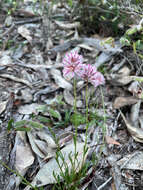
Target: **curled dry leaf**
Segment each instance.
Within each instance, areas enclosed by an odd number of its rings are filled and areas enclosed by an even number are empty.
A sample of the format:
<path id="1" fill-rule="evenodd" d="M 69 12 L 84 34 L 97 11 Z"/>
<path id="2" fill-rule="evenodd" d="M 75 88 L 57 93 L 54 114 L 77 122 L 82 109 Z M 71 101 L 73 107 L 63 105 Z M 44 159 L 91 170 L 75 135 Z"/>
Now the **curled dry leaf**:
<path id="1" fill-rule="evenodd" d="M 138 102 L 138 99 L 134 97 L 118 97 L 114 100 L 113 107 L 114 109 L 118 109 L 125 106 L 134 104 Z"/>
<path id="2" fill-rule="evenodd" d="M 138 126 L 136 124 L 138 123 L 140 108 L 141 104 L 141 100 L 137 100 L 139 101 L 135 104 L 133 106 L 132 104 L 130 117 L 131 121 L 136 125 L 134 126 Z"/>
<path id="3" fill-rule="evenodd" d="M 34 131 L 30 132 L 27 133 L 31 147 L 34 153 L 35 152 L 40 158 L 44 158 L 47 157 L 45 158 L 52 157 L 54 154 L 55 156 L 55 151 L 57 147 L 54 141 L 50 135 L 49 135 L 44 131 L 38 131 L 32 130 Z"/>
<path id="4" fill-rule="evenodd" d="M 3 74 L 0 75 L 0 77 L 9 79 L 17 82 L 22 83 L 26 85 L 31 88 L 32 88 L 32 86 L 30 82 L 24 79 L 16 77 L 12 75 L 3 73 Z"/>
<path id="5" fill-rule="evenodd" d="M 134 127 L 132 123 L 130 122 L 132 121 L 128 121 L 125 117 L 124 114 L 120 111 L 122 117 L 126 125 L 129 132 L 132 136 L 134 140 L 138 142 L 143 143 L 143 129 Z"/>
<path id="6" fill-rule="evenodd" d="M 51 69 L 51 73 L 57 85 L 62 88 L 70 90 L 72 89 L 72 85 L 68 82 L 61 76 L 61 72 L 59 70 L 55 69 Z"/>
<path id="7" fill-rule="evenodd" d="M 91 51 L 95 50 L 91 47 L 85 44 L 79 44 L 78 47 Z"/>
<path id="8" fill-rule="evenodd" d="M 140 87 L 139 86 L 139 82 L 138 81 L 134 81 L 129 85 L 128 90 L 130 92 L 137 97 L 138 97 L 138 92 Z"/>
<path id="9" fill-rule="evenodd" d="M 54 178 L 53 173 L 54 171 L 56 176 L 58 175 L 61 177 L 60 175 L 61 171 L 57 162 L 55 158 L 53 158 L 41 168 L 35 177 L 32 183 L 32 185 L 36 185 L 37 187 L 44 186 L 44 185 L 56 183 L 55 176 Z M 64 161 L 66 165 L 66 167 L 67 165 L 70 171 L 72 168 L 73 167 L 69 158 L 69 154 L 72 160 L 74 160 L 75 152 L 75 147 L 74 143 L 68 145 L 61 150 L 61 152 L 64 157 Z M 77 143 L 76 148 L 78 154 L 76 158 L 75 163 L 76 172 L 78 172 L 81 168 L 83 163 L 84 163 L 87 156 L 88 152 L 86 154 L 84 158 L 83 157 L 83 152 L 85 144 L 83 143 Z M 59 164 L 62 165 L 63 163 L 63 161 L 60 157 L 59 159 Z M 23 190 L 28 190 L 31 188 L 28 186 Z M 64 173 L 65 170 L 65 167 L 62 167 Z M 62 182 L 62 177 L 61 180 Z"/>
<path id="10" fill-rule="evenodd" d="M 54 157 L 55 155 L 56 148 L 54 151 L 52 148 L 48 147 L 46 142 L 39 140 L 35 139 L 34 141 L 37 146 L 41 152 L 45 154 L 45 155 L 44 159 L 48 159 Z"/>
<path id="11" fill-rule="evenodd" d="M 10 66 L 12 64 L 12 60 L 10 56 L 9 55 L 8 56 L 9 52 L 4 53 L 0 52 L 1 57 L 0 58 L 0 66 Z"/>
<path id="12" fill-rule="evenodd" d="M 0 103 L 0 114 L 1 114 L 5 111 L 8 101 L 4 101 Z"/>
<path id="13" fill-rule="evenodd" d="M 35 139 L 34 135 L 30 132 L 27 133 L 30 144 L 32 149 L 34 153 L 38 155 L 40 158 L 44 158 L 45 156 L 45 155 L 42 151 L 41 152 L 37 146 L 36 142 L 35 144 Z"/>
<path id="14" fill-rule="evenodd" d="M 54 140 L 51 138 L 53 137 L 51 137 L 43 131 L 40 131 L 36 133 L 37 135 L 37 137 L 38 135 L 40 139 L 46 141 L 46 142 L 48 146 L 48 147 L 53 148 L 57 148 L 57 145 L 56 145 Z"/>
<path id="15" fill-rule="evenodd" d="M 123 76 L 129 76 L 129 75 L 131 71 L 127 66 L 124 66 L 123 68 L 118 71 L 118 75 L 119 74 Z"/>
<path id="16" fill-rule="evenodd" d="M 115 74 L 111 74 L 113 75 L 108 76 L 108 80 L 114 85 L 119 86 L 123 86 L 129 84 L 132 80 L 133 82 L 133 77 L 131 76 L 124 76 Z"/>
<path id="17" fill-rule="evenodd" d="M 109 81 L 114 85 L 121 86 L 127 85 L 128 84 L 133 81 L 136 81 L 143 82 L 143 77 L 139 76 L 125 76 L 117 74 L 112 74 L 109 76 L 107 76 Z"/>
<path id="18" fill-rule="evenodd" d="M 30 33 L 28 29 L 23 25 L 19 27 L 18 28 L 18 33 L 23 37 L 26 39 L 27 39 L 27 41 L 31 43 L 32 41 L 32 36 L 31 38 Z"/>
<path id="19" fill-rule="evenodd" d="M 59 142 L 58 142 L 60 147 L 64 147 L 63 146 L 70 143 L 73 138 L 73 133 L 71 132 L 66 132 L 62 134 L 59 136 Z"/>
<path id="20" fill-rule="evenodd" d="M 107 144 L 122 145 L 120 143 L 115 140 L 111 137 L 107 135 L 105 137 Z"/>
<path id="21" fill-rule="evenodd" d="M 143 116 L 140 116 L 139 119 L 140 126 L 143 130 Z"/>
<path id="22" fill-rule="evenodd" d="M 80 26 L 80 22 L 70 23 L 66 23 L 59 21 L 54 20 L 56 21 L 54 21 L 56 24 L 57 25 L 62 29 L 67 30 L 65 29 L 69 30 L 67 29 L 73 29 L 81 27 Z"/>
<path id="23" fill-rule="evenodd" d="M 137 151 L 133 153 L 128 155 L 124 156 L 124 158 L 123 158 L 117 162 L 117 165 L 119 165 L 121 169 L 137 170 L 143 170 L 143 152 Z"/>

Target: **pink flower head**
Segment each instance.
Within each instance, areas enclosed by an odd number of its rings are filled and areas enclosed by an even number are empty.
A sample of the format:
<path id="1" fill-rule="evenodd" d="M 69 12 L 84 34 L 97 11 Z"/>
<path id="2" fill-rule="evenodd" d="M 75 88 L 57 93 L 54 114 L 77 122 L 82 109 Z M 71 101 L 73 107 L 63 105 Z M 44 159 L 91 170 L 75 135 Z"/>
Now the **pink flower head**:
<path id="1" fill-rule="evenodd" d="M 96 67 L 89 64 L 87 65 L 83 65 L 83 69 L 80 76 L 81 76 L 82 79 L 88 82 L 89 82 L 95 86 L 93 87 L 97 87 L 97 86 L 105 83 L 105 80 L 103 76 L 100 72 L 97 71 Z"/>
<path id="2" fill-rule="evenodd" d="M 69 53 L 67 53 L 64 58 L 63 61 L 64 68 L 63 70 L 63 74 L 65 78 L 70 79 L 74 77 L 75 75 L 79 75 L 79 73 L 80 73 L 83 66 L 83 57 L 80 55 L 75 51 Z"/>

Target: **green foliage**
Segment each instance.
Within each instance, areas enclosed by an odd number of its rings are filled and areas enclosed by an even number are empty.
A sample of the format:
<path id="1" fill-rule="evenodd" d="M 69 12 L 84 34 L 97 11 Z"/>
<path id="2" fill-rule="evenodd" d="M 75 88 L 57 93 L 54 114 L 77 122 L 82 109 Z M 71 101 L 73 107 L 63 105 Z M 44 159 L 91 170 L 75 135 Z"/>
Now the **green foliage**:
<path id="1" fill-rule="evenodd" d="M 8 131 L 12 130 L 19 131 L 24 131 L 28 132 L 29 131 L 33 128 L 43 128 L 43 125 L 41 123 L 37 122 L 30 120 L 32 121 L 28 120 L 22 120 L 14 123 L 14 121 L 12 118 L 8 123 L 7 131 L 8 129 Z"/>
<path id="2" fill-rule="evenodd" d="M 76 126 L 83 124 L 87 123 L 86 122 L 86 117 L 82 114 L 78 113 L 74 113 L 73 115 L 72 113 L 70 120 L 73 125 Z"/>
<path id="3" fill-rule="evenodd" d="M 142 56 L 140 56 L 140 50 L 143 50 L 143 29 L 142 24 L 137 24 L 139 25 L 134 25 L 130 27 L 120 39 L 120 41 L 123 45 L 130 46 L 133 48 L 134 53 L 139 55 L 142 59 Z"/>
<path id="4" fill-rule="evenodd" d="M 57 173 L 53 172 L 54 179 L 55 178 L 57 183 L 54 186 L 52 190 L 71 190 L 76 190 L 80 189 L 78 188 L 81 183 L 81 179 L 86 176 L 87 171 L 89 164 L 90 163 L 84 163 L 81 168 L 79 172 L 77 174 L 77 166 L 75 164 L 78 160 L 77 161 L 78 152 L 75 153 L 74 158 L 69 153 L 69 159 L 72 166 L 73 167 L 69 169 L 69 167 L 65 160 L 64 156 L 60 151 L 56 153 L 56 160 L 60 169 L 60 175 L 56 175 L 56 174 Z M 87 149 L 85 149 L 83 155 L 83 159 L 82 157 L 83 161 L 86 153 L 87 153 Z M 61 181 L 61 177 L 64 181 L 62 184 Z M 59 159 L 63 160 L 62 161 L 62 163 L 59 162 Z"/>

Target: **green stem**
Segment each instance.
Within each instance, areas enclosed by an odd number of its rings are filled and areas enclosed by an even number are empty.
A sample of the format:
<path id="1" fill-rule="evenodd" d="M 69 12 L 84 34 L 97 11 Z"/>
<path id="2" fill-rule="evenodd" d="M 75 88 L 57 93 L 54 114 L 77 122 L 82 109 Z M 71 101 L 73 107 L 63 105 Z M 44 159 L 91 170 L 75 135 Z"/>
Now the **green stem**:
<path id="1" fill-rule="evenodd" d="M 88 129 L 89 125 L 88 114 L 88 109 L 89 111 L 88 106 L 88 80 L 86 83 L 85 97 L 86 111 L 85 115 L 86 119 L 86 128 L 85 143 L 83 153 L 82 163 L 82 167 L 84 164 L 84 159 L 86 155 L 87 151 L 87 143 Z"/>
<path id="2" fill-rule="evenodd" d="M 101 95 L 102 99 L 102 103 L 104 112 L 104 117 L 103 115 L 104 120 L 104 124 L 102 128 L 103 136 L 103 144 L 105 140 L 106 130 L 106 114 L 104 101 L 104 97 L 102 89 L 102 87 L 100 87 Z"/>
<path id="3" fill-rule="evenodd" d="M 77 111 L 77 106 L 76 103 L 77 105 L 77 101 L 76 88 L 76 79 L 74 77 L 74 112 L 76 115 Z"/>
<path id="4" fill-rule="evenodd" d="M 85 99 L 86 103 L 85 101 L 86 105 L 86 132 L 85 143 L 84 152 L 86 152 L 87 147 L 87 143 L 88 129 L 89 125 L 88 114 L 88 82 L 87 80 L 86 86 L 86 90 L 85 94 L 86 92 L 85 97 Z"/>
<path id="5" fill-rule="evenodd" d="M 77 107 L 76 103 L 77 105 L 77 100 L 76 87 L 76 80 L 75 77 L 73 83 L 74 81 L 74 117 L 76 117 L 77 111 Z M 75 167 L 76 158 L 77 150 L 77 126 L 75 123 L 75 132 L 74 141 L 75 149 L 74 162 L 73 163 Z"/>
<path id="6" fill-rule="evenodd" d="M 88 82 L 87 80 L 86 87 L 86 95 L 85 99 L 86 103 L 86 137 L 87 135 L 87 131 L 89 126 L 88 115 Z"/>

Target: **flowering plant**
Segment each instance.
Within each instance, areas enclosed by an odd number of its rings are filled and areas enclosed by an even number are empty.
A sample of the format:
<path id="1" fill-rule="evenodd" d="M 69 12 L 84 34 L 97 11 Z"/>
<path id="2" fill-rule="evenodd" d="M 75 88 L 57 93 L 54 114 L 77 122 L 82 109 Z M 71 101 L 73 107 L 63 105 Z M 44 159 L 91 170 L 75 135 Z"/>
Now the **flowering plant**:
<path id="1" fill-rule="evenodd" d="M 100 72 L 97 71 L 96 67 L 89 64 L 85 65 L 85 63 L 82 68 L 82 70 L 80 74 L 81 78 L 87 82 L 89 82 L 95 87 L 99 86 L 100 85 L 105 83 L 105 80 L 103 76 Z"/>
<path id="2" fill-rule="evenodd" d="M 63 74 L 65 78 L 70 80 L 76 76 L 80 77 L 82 79 L 88 83 L 89 82 L 95 87 L 96 87 L 105 83 L 105 81 L 104 77 L 101 73 L 97 71 L 96 67 L 89 64 L 83 64 L 83 57 L 80 55 L 75 51 L 74 52 L 66 53 L 66 54 L 63 60 L 63 64 L 64 68 L 63 70 Z"/>
<path id="3" fill-rule="evenodd" d="M 83 57 L 80 55 L 75 51 L 73 52 L 67 53 L 64 58 L 63 61 L 64 68 L 63 70 L 63 74 L 65 78 L 69 80 L 73 78 L 74 76 L 79 75 L 83 66 Z"/>

